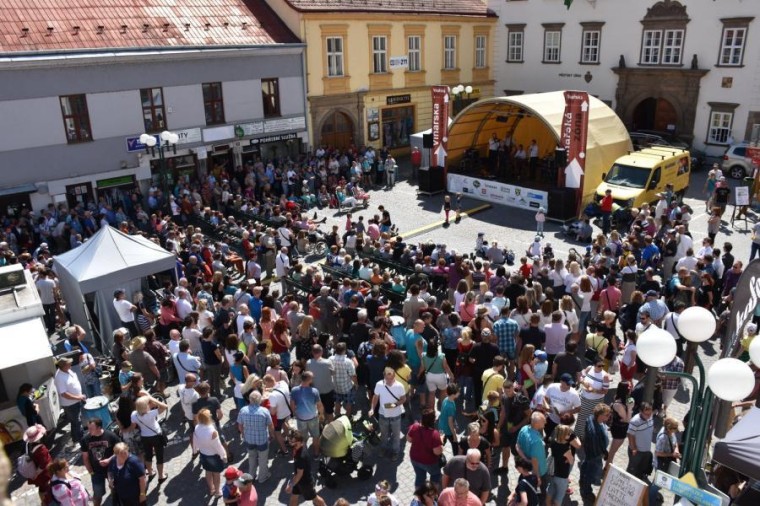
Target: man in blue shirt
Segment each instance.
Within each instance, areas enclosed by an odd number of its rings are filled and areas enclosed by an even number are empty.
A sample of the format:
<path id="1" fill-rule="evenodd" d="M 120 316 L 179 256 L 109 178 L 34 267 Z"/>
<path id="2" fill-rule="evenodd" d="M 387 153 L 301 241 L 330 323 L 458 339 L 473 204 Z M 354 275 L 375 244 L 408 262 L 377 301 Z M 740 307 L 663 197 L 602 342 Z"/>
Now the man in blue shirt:
<path id="1" fill-rule="evenodd" d="M 520 328 L 517 322 L 509 317 L 510 311 L 510 305 L 505 305 L 500 312 L 500 318 L 493 325 L 493 332 L 497 338 L 497 344 L 501 355 L 508 359 L 508 368 L 511 377 L 514 371 L 516 356 L 516 342 Z"/>
<path id="2" fill-rule="evenodd" d="M 298 431 L 308 439 L 309 434 L 313 439 L 313 446 L 315 457 L 318 457 L 320 453 L 320 448 L 319 444 L 320 432 L 319 422 L 324 418 L 324 409 L 318 390 L 312 386 L 313 378 L 313 373 L 309 371 L 302 372 L 302 380 L 301 384 L 292 390 L 290 396 L 291 398 L 290 403 L 291 411 L 296 418 Z"/>
<path id="3" fill-rule="evenodd" d="M 249 472 L 255 477 L 258 468 L 258 482 L 263 483 L 269 479 L 270 475 L 268 468 L 269 442 L 274 436 L 274 425 L 269 410 L 261 406 L 262 394 L 254 390 L 249 397 L 250 404 L 241 409 L 237 417 L 238 429 L 248 449 Z"/>
<path id="4" fill-rule="evenodd" d="M 538 479 L 538 484 L 541 489 L 541 494 L 544 498 L 549 479 L 545 445 L 543 438 L 543 430 L 546 424 L 546 419 L 543 413 L 535 412 L 531 415 L 531 420 L 530 425 L 524 426 L 520 431 L 518 435 L 516 448 L 520 457 L 531 462 Z"/>

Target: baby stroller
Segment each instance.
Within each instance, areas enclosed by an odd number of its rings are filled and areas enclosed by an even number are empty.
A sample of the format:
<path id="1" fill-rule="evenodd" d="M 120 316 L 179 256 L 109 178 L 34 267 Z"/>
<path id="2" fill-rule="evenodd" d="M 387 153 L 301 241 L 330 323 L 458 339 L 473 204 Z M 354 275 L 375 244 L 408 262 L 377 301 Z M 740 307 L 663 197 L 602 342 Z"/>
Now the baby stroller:
<path id="1" fill-rule="evenodd" d="M 366 462 L 371 452 L 369 445 L 376 446 L 379 442 L 373 423 L 364 421 L 358 431 L 354 431 L 351 420 L 346 416 L 342 416 L 325 426 L 320 437 L 320 447 L 322 455 L 319 464 L 319 473 L 328 488 L 335 488 L 339 477 L 349 476 L 356 470 L 358 479 L 367 480 L 373 476 L 373 466 Z"/>

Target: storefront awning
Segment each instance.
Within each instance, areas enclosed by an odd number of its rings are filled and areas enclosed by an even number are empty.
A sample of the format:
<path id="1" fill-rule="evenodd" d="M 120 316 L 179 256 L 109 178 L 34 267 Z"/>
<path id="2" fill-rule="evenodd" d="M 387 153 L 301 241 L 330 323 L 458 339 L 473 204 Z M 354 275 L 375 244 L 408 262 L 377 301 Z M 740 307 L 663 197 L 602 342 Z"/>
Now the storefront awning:
<path id="1" fill-rule="evenodd" d="M 4 351 L 0 355 L 0 370 L 24 364 L 44 358 L 53 356 L 46 331 L 41 318 L 30 319 L 4 325 L 0 329 L 0 345 Z M 23 345 L 19 345 L 19 337 L 23 335 Z"/>
<path id="2" fill-rule="evenodd" d="M 17 186 L 4 188 L 0 188 L 0 196 L 4 196 L 25 193 L 31 193 L 37 191 L 37 185 L 29 183 L 31 184 L 26 184 Z"/>

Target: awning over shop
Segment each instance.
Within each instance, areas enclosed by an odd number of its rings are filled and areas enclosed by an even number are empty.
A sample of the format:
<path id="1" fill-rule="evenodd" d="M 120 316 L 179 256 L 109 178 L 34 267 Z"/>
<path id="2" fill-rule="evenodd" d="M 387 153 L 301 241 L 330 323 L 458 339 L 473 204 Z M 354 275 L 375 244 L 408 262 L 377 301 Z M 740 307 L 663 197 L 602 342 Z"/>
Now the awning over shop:
<path id="1" fill-rule="evenodd" d="M 485 99 L 468 106 L 455 118 L 448 131 L 448 167 L 457 166 L 467 150 L 473 148 L 478 149 L 482 156 L 487 155 L 488 141 L 494 132 L 501 140 L 509 133 L 514 145 L 523 144 L 526 150 L 534 138 L 538 143 L 540 157 L 553 154 L 560 141 L 565 102 L 563 91 Z M 595 190 L 614 160 L 633 149 L 626 128 L 615 112 L 603 102 L 589 95 L 589 113 L 584 190 L 584 198 Z"/>
<path id="2" fill-rule="evenodd" d="M 12 187 L 0 188 L 0 196 L 4 196 L 25 193 L 31 193 L 37 191 L 37 185 L 29 183 L 31 184 L 26 184 Z"/>
<path id="3" fill-rule="evenodd" d="M 24 364 L 48 357 L 52 358 L 52 351 L 46 338 L 47 334 L 41 318 L 34 318 L 7 324 L 0 327 L 0 341 L 3 351 L 0 355 L 0 370 Z"/>
<path id="4" fill-rule="evenodd" d="M 760 480 L 760 433 L 758 429 L 760 425 L 760 408 L 753 407 L 727 434 L 725 438 L 715 444 L 713 459 L 717 462 L 731 469 L 756 480 Z"/>

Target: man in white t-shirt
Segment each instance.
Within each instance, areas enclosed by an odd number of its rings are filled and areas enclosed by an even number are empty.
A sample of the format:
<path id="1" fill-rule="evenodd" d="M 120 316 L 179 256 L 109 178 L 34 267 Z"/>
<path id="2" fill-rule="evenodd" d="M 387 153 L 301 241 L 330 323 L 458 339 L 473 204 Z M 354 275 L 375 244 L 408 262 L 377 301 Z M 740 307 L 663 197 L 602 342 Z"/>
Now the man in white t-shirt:
<path id="1" fill-rule="evenodd" d="M 565 373 L 560 376 L 560 382 L 549 385 L 546 389 L 543 402 L 545 410 L 548 416 L 545 434 L 553 434 L 554 428 L 560 424 L 561 416 L 565 414 L 576 414 L 580 412 L 581 400 L 577 391 L 572 387 L 576 384 L 574 379 L 569 373 Z"/>
<path id="2" fill-rule="evenodd" d="M 81 384 L 75 373 L 71 370 L 73 362 L 71 358 L 66 357 L 58 360 L 58 370 L 55 375 L 54 380 L 55 387 L 58 393 L 60 404 L 64 411 L 67 420 L 71 425 L 71 435 L 73 443 L 79 443 L 83 435 L 81 420 L 81 416 L 82 406 L 87 397 L 83 394 Z"/>
<path id="3" fill-rule="evenodd" d="M 183 320 L 193 311 L 193 307 L 191 303 L 187 300 L 186 296 L 188 292 L 185 288 L 178 290 L 178 298 L 176 302 L 177 312 L 178 317 Z"/>
<path id="4" fill-rule="evenodd" d="M 275 270 L 277 277 L 281 279 L 287 276 L 290 266 L 290 260 L 287 247 L 282 247 L 280 251 L 277 255 L 275 261 Z"/>
<path id="5" fill-rule="evenodd" d="M 263 379 L 264 386 L 269 393 L 270 412 L 277 420 L 275 427 L 275 437 L 280 447 L 279 454 L 287 455 L 287 450 L 283 433 L 283 429 L 287 420 L 292 414 L 290 407 L 290 392 L 288 383 L 285 381 L 276 381 L 272 375 L 266 374 Z"/>
<path id="6" fill-rule="evenodd" d="M 384 379 L 377 382 L 374 388 L 374 393 L 370 408 L 369 414 L 371 418 L 379 406 L 379 421 L 382 447 L 387 451 L 391 452 L 393 461 L 397 461 L 401 459 L 400 444 L 401 418 L 405 411 L 403 405 L 406 399 L 404 386 L 396 380 L 396 372 L 387 366 L 384 370 Z"/>
<path id="7" fill-rule="evenodd" d="M 130 332 L 131 337 L 137 337 L 140 333 L 134 321 L 134 314 L 138 308 L 127 300 L 125 291 L 123 289 L 119 289 L 114 292 L 114 298 L 113 303 L 114 307 L 117 312 L 122 323 Z"/>
<path id="8" fill-rule="evenodd" d="M 190 445 L 193 449 L 194 421 L 192 406 L 200 397 L 195 388 L 197 384 L 197 375 L 190 373 L 186 373 L 184 376 L 185 383 L 179 386 L 177 390 L 177 394 L 179 398 L 184 417 L 189 426 L 190 438 Z M 198 453 L 193 453 L 194 458 Z"/>
<path id="9" fill-rule="evenodd" d="M 44 310 L 44 320 L 48 335 L 54 334 L 56 325 L 56 310 L 57 306 L 55 294 L 58 286 L 57 282 L 47 270 L 40 270 L 35 285 L 39 293 L 41 302 Z"/>

